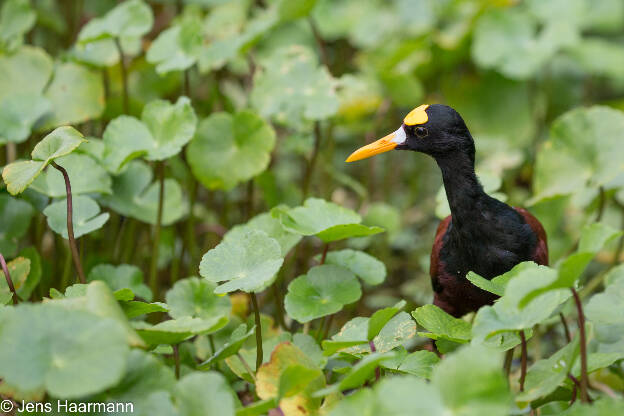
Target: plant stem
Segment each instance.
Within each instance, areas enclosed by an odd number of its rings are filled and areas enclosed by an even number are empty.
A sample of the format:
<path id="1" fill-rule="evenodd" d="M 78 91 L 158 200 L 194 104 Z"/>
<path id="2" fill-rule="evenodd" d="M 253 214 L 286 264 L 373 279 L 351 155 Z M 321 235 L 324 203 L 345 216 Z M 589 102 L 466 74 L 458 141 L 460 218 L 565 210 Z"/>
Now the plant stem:
<path id="1" fill-rule="evenodd" d="M 124 60 L 124 53 L 119 38 L 115 37 L 114 40 L 119 56 L 120 62 L 120 68 L 122 81 L 123 91 L 123 108 L 124 114 L 129 114 L 129 96 L 127 78 L 127 69 Z"/>
<path id="2" fill-rule="evenodd" d="M 180 363 L 179 350 L 179 346 L 180 345 L 176 344 L 172 346 L 173 350 L 173 355 L 175 366 L 175 375 L 176 379 L 180 379 Z"/>
<path id="3" fill-rule="evenodd" d="M 257 351 L 256 358 L 256 372 L 262 364 L 263 360 L 262 337 L 260 314 L 256 294 L 251 291 L 250 295 L 252 302 L 254 311 L 256 330 L 255 329 Z"/>
<path id="4" fill-rule="evenodd" d="M 525 335 L 523 330 L 520 331 L 521 345 L 521 373 L 519 382 L 520 384 L 520 392 L 524 391 L 524 386 L 527 370 L 527 344 Z"/>
<path id="5" fill-rule="evenodd" d="M 314 135 L 314 145 L 311 157 L 304 175 L 302 188 L 303 192 L 303 197 L 304 199 L 308 196 L 311 180 L 318 156 L 320 145 L 321 139 L 321 135 L 320 122 L 315 120 L 313 129 Z"/>
<path id="6" fill-rule="evenodd" d="M 325 243 L 322 254 L 320 262 L 320 265 L 323 265 L 325 262 L 329 246 L 329 243 Z"/>
<path id="7" fill-rule="evenodd" d="M 571 336 L 571 335 L 567 322 L 565 319 L 564 315 L 561 313 L 559 313 L 560 318 L 562 325 L 563 325 L 567 343 L 570 343 L 572 339 Z"/>
<path id="8" fill-rule="evenodd" d="M 369 341 L 369 343 L 371 351 L 371 353 L 375 353 L 376 352 L 376 348 L 373 340 Z M 380 368 L 377 366 L 375 369 L 375 378 L 377 382 L 380 378 Z"/>
<path id="9" fill-rule="evenodd" d="M 254 214 L 254 183 L 252 178 L 251 180 L 249 180 L 247 184 L 246 195 L 246 215 L 248 221 Z"/>
<path id="10" fill-rule="evenodd" d="M 209 334 L 208 336 L 209 344 L 211 348 L 211 355 L 214 355 L 216 352 L 216 350 L 214 342 L 214 338 L 212 334 Z"/>
<path id="11" fill-rule="evenodd" d="M 197 181 L 191 175 L 190 196 L 190 205 L 189 214 L 188 218 L 186 222 L 186 232 L 185 245 L 190 257 L 190 263 L 191 267 L 195 267 L 195 262 L 197 258 L 197 246 L 195 230 L 195 226 L 194 207 L 197 199 L 198 185 Z"/>
<path id="12" fill-rule="evenodd" d="M 604 188 L 602 186 L 600 187 L 599 188 L 599 202 L 597 215 L 595 221 L 596 222 L 600 222 L 603 216 L 604 211 L 605 209 L 606 201 L 606 197 Z"/>
<path id="13" fill-rule="evenodd" d="M 335 314 L 332 314 L 328 317 L 322 339 L 326 339 L 328 337 L 331 327 L 334 315 Z"/>
<path id="14" fill-rule="evenodd" d="M 5 259 L 1 253 L 0 254 L 0 263 L 5 276 L 6 281 L 9 288 L 12 293 L 13 302 L 14 306 L 18 304 L 18 296 L 10 275 Z"/>
<path id="15" fill-rule="evenodd" d="M 272 285 L 273 294 L 275 299 L 277 319 L 278 324 L 282 327 L 285 331 L 287 328 L 284 318 L 284 314 L 282 302 L 281 289 L 280 291 L 281 282 L 277 281 Z"/>
<path id="16" fill-rule="evenodd" d="M 585 319 L 582 304 L 579 296 L 577 292 L 574 288 L 570 288 L 573 295 L 577 310 L 580 341 L 581 376 L 580 383 L 580 398 L 582 402 L 586 403 L 589 401 L 587 389 L 588 389 L 588 381 L 587 358 L 585 326 Z"/>
<path id="17" fill-rule="evenodd" d="M 14 162 L 16 158 L 17 154 L 17 147 L 15 142 L 13 142 L 9 141 L 6 145 L 6 163 L 8 164 Z"/>
<path id="18" fill-rule="evenodd" d="M 183 71 L 183 94 L 190 99 L 190 78 L 189 69 L 187 69 Z"/>
<path id="19" fill-rule="evenodd" d="M 78 250 L 74 236 L 73 223 L 73 218 L 72 195 L 70 180 L 66 170 L 55 162 L 51 160 L 51 165 L 62 173 L 65 182 L 67 202 L 67 227 L 69 244 L 73 260 L 79 279 L 80 283 L 86 284 L 86 280 L 80 259 Z"/>
<path id="20" fill-rule="evenodd" d="M 158 170 L 159 190 L 157 216 L 156 223 L 155 225 L 153 239 L 152 253 L 150 265 L 150 286 L 155 298 L 157 298 L 158 290 L 158 259 L 159 251 L 160 235 L 163 211 L 164 193 L 164 178 L 165 174 L 164 163 L 163 161 L 159 161 L 157 166 Z"/>
<path id="21" fill-rule="evenodd" d="M 308 17 L 308 22 L 317 45 L 321 61 L 325 65 L 329 72 L 329 62 L 325 45 L 325 43 L 319 31 L 315 21 L 312 17 Z"/>
<path id="22" fill-rule="evenodd" d="M 246 371 L 248 372 L 254 381 L 255 384 L 256 379 L 255 374 L 251 369 L 249 365 L 244 358 L 240 353 L 241 352 L 237 352 L 237 356 L 241 362 Z"/>
<path id="23" fill-rule="evenodd" d="M 513 360 L 513 356 L 514 348 L 512 348 L 506 352 L 503 368 L 506 379 L 508 379 L 510 374 L 511 366 Z"/>
<path id="24" fill-rule="evenodd" d="M 128 220 L 126 217 L 122 216 L 120 220 L 120 224 L 119 228 L 115 242 L 113 252 L 113 257 L 114 261 L 118 261 L 120 254 L 121 244 L 123 240 L 124 233 Z"/>

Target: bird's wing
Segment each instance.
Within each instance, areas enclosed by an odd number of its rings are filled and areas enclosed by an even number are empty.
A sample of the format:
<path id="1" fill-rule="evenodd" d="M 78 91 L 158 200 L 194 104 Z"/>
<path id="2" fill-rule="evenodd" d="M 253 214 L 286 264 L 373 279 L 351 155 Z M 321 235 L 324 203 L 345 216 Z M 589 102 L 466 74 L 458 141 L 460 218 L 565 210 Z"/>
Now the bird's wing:
<path id="1" fill-rule="evenodd" d="M 443 238 L 448 228 L 451 221 L 451 214 L 444 219 L 440 223 L 438 227 L 436 232 L 433 246 L 430 259 L 430 275 L 433 280 L 438 276 L 439 258 L 439 254 L 442 247 Z M 435 282 L 434 285 L 435 288 Z"/>
<path id="2" fill-rule="evenodd" d="M 541 265 L 548 265 L 549 262 L 548 257 L 547 235 L 542 225 L 537 218 L 524 208 L 518 207 L 513 207 L 517 212 L 522 215 L 526 222 L 537 236 L 537 244 L 534 252 L 532 256 L 532 260 Z"/>

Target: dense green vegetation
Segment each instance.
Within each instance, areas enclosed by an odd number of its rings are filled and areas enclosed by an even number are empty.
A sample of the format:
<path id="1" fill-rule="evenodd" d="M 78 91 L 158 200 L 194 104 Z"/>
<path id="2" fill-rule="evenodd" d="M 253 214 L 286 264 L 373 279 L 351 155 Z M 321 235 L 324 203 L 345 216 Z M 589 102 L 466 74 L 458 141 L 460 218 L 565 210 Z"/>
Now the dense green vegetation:
<path id="1" fill-rule="evenodd" d="M 620 0 L 364 0 L 151 0 L 3 0 L 0 4 L 0 247 L 4 278 L 0 279 L 0 394 L 6 414 L 27 403 L 54 403 L 51 414 L 77 414 L 56 407 L 57 399 L 80 403 L 133 403 L 134 414 L 147 415 L 507 415 L 624 415 L 624 276 L 622 227 L 624 223 L 624 2 Z M 502 297 L 494 304 L 457 320 L 431 304 L 429 256 L 437 223 L 450 212 L 436 164 L 424 155 L 398 151 L 347 166 L 343 160 L 356 148 L 397 128 L 406 112 L 425 102 L 453 105 L 465 119 L 477 144 L 477 172 L 487 192 L 508 203 L 527 207 L 542 221 L 548 233 L 551 267 L 525 263 L 490 281 L 472 273 L 468 277 L 475 285 Z M 520 337 L 528 339 L 528 363 L 521 360 Z"/>

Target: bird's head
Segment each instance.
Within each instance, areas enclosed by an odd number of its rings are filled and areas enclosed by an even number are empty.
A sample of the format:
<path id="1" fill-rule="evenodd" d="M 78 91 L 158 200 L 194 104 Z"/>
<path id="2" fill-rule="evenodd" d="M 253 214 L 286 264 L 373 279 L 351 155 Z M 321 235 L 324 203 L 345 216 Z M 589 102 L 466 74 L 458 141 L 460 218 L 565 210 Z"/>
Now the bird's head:
<path id="1" fill-rule="evenodd" d="M 474 164 L 474 142 L 461 116 L 451 107 L 439 104 L 422 105 L 414 109 L 406 115 L 401 126 L 394 132 L 376 141 L 358 149 L 347 158 L 346 162 L 351 162 L 367 158 L 377 154 L 393 150 L 412 150 L 427 154 L 438 160 L 448 158 L 452 159 L 459 156 L 468 156 Z"/>

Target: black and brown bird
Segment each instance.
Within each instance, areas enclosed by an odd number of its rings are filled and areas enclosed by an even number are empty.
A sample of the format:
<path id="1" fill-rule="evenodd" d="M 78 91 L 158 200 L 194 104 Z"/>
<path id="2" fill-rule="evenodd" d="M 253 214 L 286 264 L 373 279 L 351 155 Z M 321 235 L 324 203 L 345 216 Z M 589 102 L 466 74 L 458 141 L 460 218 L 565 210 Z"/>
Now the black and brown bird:
<path id="1" fill-rule="evenodd" d="M 411 150 L 427 154 L 434 158 L 441 170 L 444 185 L 451 212 L 438 226 L 431 255 L 430 272 L 435 304 L 453 316 L 458 317 L 492 303 L 496 296 L 473 285 L 465 276 L 472 271 L 489 280 L 509 270 L 522 261 L 532 261 L 545 266 L 548 262 L 548 252 L 546 234 L 540 222 L 524 208 L 511 207 L 485 193 L 475 173 L 475 146 L 473 138 L 460 114 L 449 106 L 436 104 L 418 106 L 404 118 L 402 125 L 394 132 L 357 150 L 348 157 L 347 162 L 356 161 L 391 150 Z"/>

